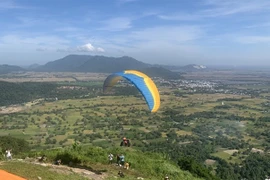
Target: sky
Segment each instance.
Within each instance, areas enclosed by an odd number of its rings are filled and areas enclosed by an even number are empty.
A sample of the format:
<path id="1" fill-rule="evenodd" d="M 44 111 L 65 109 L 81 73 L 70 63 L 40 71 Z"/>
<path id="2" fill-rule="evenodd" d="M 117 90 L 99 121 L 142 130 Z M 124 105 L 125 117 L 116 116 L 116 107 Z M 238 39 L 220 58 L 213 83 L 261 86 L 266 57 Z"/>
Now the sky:
<path id="1" fill-rule="evenodd" d="M 270 66 L 270 0 L 264 0 L 77 0 L 0 0 L 0 64 L 22 65 L 39 64 L 44 64 L 50 61 L 56 60 L 70 54 L 77 54 L 100 55 L 116 57 L 125 56 L 130 56 L 140 61 L 153 64 L 176 65 L 198 64 L 205 65 L 255 65 Z"/>

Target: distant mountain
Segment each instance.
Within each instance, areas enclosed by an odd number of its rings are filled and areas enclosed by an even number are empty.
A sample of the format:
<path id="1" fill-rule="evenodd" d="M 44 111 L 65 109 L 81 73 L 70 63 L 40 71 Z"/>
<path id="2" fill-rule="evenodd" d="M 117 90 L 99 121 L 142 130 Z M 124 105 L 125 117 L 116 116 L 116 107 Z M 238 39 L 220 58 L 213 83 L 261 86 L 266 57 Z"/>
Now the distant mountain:
<path id="1" fill-rule="evenodd" d="M 179 79 L 183 77 L 179 74 L 180 73 L 169 71 L 171 70 L 166 69 L 162 67 L 150 67 L 148 68 L 140 69 L 140 71 L 146 74 L 150 77 L 160 77 L 164 79 Z"/>
<path id="2" fill-rule="evenodd" d="M 40 71 L 57 72 L 66 72 L 68 71 L 73 72 L 80 67 L 87 61 L 89 60 L 89 56 L 85 55 L 71 55 L 67 56 L 58 60 L 52 61 L 49 62 L 44 65 L 40 66 L 39 67 L 34 70 L 36 71 Z"/>
<path id="3" fill-rule="evenodd" d="M 127 69 L 140 69 L 150 67 L 151 65 L 139 61 L 131 57 L 126 56 L 120 57 L 111 57 L 101 56 L 81 55 L 69 55 L 61 59 L 49 62 L 46 64 L 35 69 L 35 71 L 59 72 L 86 72 L 109 73 L 121 71 Z"/>
<path id="4" fill-rule="evenodd" d="M 23 68 L 22 67 L 5 65 L 0 66 L 0 74 L 7 73 L 17 71 L 25 71 L 48 72 L 85 72 L 106 73 L 110 73 L 117 72 L 129 69 L 139 70 L 143 72 L 152 77 L 160 77 L 166 79 L 178 79 L 182 77 L 179 75 L 185 73 L 183 69 L 187 68 L 189 66 L 181 67 L 169 66 L 157 65 L 153 65 L 141 62 L 131 57 L 126 56 L 120 57 L 93 56 L 91 55 L 67 55 L 69 56 L 53 61 L 49 62 L 44 65 L 33 64 L 27 67 Z M 202 66 L 195 66 L 195 64 L 193 68 L 205 68 Z M 176 70 L 181 68 L 181 71 L 177 72 L 171 72 Z"/>
<path id="5" fill-rule="evenodd" d="M 0 74 L 5 74 L 13 72 L 23 71 L 27 71 L 26 70 L 18 66 L 3 64 L 5 65 L 0 65 Z"/>
<path id="6" fill-rule="evenodd" d="M 131 57 L 126 56 L 120 57 L 93 56 L 89 55 L 69 55 L 61 59 L 49 62 L 42 66 L 36 67 L 35 71 L 58 72 L 86 72 L 107 73 L 111 73 L 131 69 L 139 70 L 143 72 L 151 77 L 160 77 L 166 79 L 179 79 L 180 75 L 165 68 L 161 67 L 157 65 L 151 65 L 137 60 Z"/>
<path id="7" fill-rule="evenodd" d="M 25 67 L 30 70 L 36 69 L 37 68 L 41 66 L 42 65 L 36 64 L 32 64 L 32 65 L 27 66 L 29 67 Z"/>

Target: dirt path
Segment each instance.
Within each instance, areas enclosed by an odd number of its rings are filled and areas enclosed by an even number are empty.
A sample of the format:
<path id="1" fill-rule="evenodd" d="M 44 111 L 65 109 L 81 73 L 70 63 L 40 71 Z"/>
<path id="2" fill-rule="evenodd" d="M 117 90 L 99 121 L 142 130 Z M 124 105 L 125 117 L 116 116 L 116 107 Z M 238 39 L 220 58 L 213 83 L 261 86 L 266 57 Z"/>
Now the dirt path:
<path id="1" fill-rule="evenodd" d="M 49 163 L 42 163 L 34 161 L 26 161 L 22 159 L 18 159 L 18 160 L 13 159 L 13 161 L 18 161 L 26 163 L 29 163 L 41 166 L 48 167 L 49 167 L 49 170 L 52 171 L 63 174 L 69 174 L 74 173 L 79 174 L 91 180 L 103 180 L 108 177 L 108 174 L 104 173 L 100 173 L 98 174 L 89 170 L 81 168 L 71 167 L 63 165 L 56 165 Z M 4 176 L 3 170 L 0 170 L 0 180 L 2 180 L 2 177 L 7 177 L 5 178 L 8 180 L 26 180 L 23 178 L 18 177 L 17 179 L 15 178 L 12 179 L 12 177 Z M 0 164 L 6 163 L 5 162 L 5 161 L 1 161 Z M 2 175 L 3 172 L 3 176 Z M 7 174 L 6 172 L 5 174 Z M 10 174 L 9 172 L 8 174 Z M 14 174 L 13 176 L 15 176 Z"/>
<path id="2" fill-rule="evenodd" d="M 38 165 L 44 166 L 46 167 L 50 167 L 50 170 L 59 173 L 67 174 L 74 173 L 80 174 L 85 177 L 92 180 L 104 180 L 107 176 L 108 175 L 104 173 L 100 174 L 97 174 L 91 171 L 84 169 L 72 167 L 61 165 L 55 165 L 46 163 L 32 162 L 31 163 Z"/>
<path id="3" fill-rule="evenodd" d="M 9 114 L 17 112 L 19 112 L 25 109 L 25 107 L 18 105 L 14 106 L 12 106 L 4 107 L 6 106 L 0 107 L 0 114 Z"/>

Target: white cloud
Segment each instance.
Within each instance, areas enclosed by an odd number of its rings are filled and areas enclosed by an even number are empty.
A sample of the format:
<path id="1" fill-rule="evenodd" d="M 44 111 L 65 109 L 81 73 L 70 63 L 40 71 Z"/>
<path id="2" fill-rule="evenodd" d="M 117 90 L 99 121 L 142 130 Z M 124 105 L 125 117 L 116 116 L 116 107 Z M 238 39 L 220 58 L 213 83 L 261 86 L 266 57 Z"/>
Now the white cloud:
<path id="1" fill-rule="evenodd" d="M 266 27 L 270 27 L 270 22 L 265 22 L 263 23 L 255 24 L 247 26 L 245 27 L 248 28 L 257 28 Z"/>
<path id="2" fill-rule="evenodd" d="M 95 51 L 95 47 L 93 46 L 89 43 L 81 46 L 79 46 L 75 49 L 80 52 L 90 52 Z"/>
<path id="3" fill-rule="evenodd" d="M 42 22 L 42 20 L 38 18 L 29 17 L 25 17 L 19 16 L 21 17 L 17 17 L 17 18 L 20 23 L 16 25 L 19 27 L 22 26 L 20 27 L 25 27 L 32 26 L 36 25 Z"/>
<path id="4" fill-rule="evenodd" d="M 158 15 L 159 18 L 165 20 L 171 20 L 186 21 L 191 21 L 201 19 L 201 16 L 193 14 L 181 13 L 176 13 L 178 14 L 168 15 Z"/>
<path id="5" fill-rule="evenodd" d="M 215 17 L 232 15 L 242 13 L 260 12 L 260 11 L 269 9 L 270 8 L 270 4 L 268 3 L 263 3 L 261 4 L 256 1 L 252 1 L 247 2 L 242 1 L 242 3 L 222 3 L 216 6 L 215 8 L 203 10 L 201 13 L 201 16 L 206 17 Z"/>
<path id="6" fill-rule="evenodd" d="M 270 1 L 268 0 L 247 0 L 243 1 L 239 0 L 205 0 L 201 5 L 200 10 L 196 11 L 195 12 L 191 14 L 184 12 L 181 13 L 165 14 L 157 16 L 161 19 L 166 20 L 170 20 L 189 21 L 198 20 L 204 18 L 210 18 L 226 16 L 233 15 L 241 13 L 254 13 L 266 11 L 267 13 L 270 9 Z"/>
<path id="7" fill-rule="evenodd" d="M 199 46 L 196 46 L 197 40 L 204 36 L 203 26 L 155 26 L 157 27 L 148 28 L 140 30 L 128 32 L 129 33 L 115 35 L 111 37 L 96 37 L 95 42 L 101 45 L 106 49 L 106 53 L 112 55 L 120 55 L 118 56 L 127 55 L 131 55 L 140 54 L 140 58 L 145 53 L 147 54 L 152 53 L 160 55 L 164 54 L 165 52 L 169 52 L 173 54 L 182 50 L 185 52 L 189 52 L 189 50 L 192 52 L 199 50 Z"/>
<path id="8" fill-rule="evenodd" d="M 9 34 L 11 35 L 6 35 L 2 37 L 0 37 L 0 51 L 3 52 L 7 51 L 10 52 L 28 52 L 39 51 L 39 52 L 43 51 L 52 52 L 57 50 L 59 52 L 93 52 L 102 53 L 106 51 L 103 48 L 99 47 L 94 47 L 91 43 L 87 43 L 83 45 L 75 47 L 69 47 L 72 42 L 66 39 L 58 37 L 59 36 L 36 36 L 30 37 L 30 35 L 26 36 L 27 35 L 19 35 Z"/>
<path id="9" fill-rule="evenodd" d="M 80 46 L 75 47 L 71 47 L 63 49 L 57 49 L 58 52 L 104 52 L 106 51 L 102 48 L 100 47 L 97 47 L 97 48 L 92 45 L 93 44 L 88 43 L 87 44 Z"/>
<path id="10" fill-rule="evenodd" d="M 18 9 L 25 8 L 27 7 L 21 6 L 19 5 L 10 0 L 2 0 L 0 3 L 0 9 Z"/>
<path id="11" fill-rule="evenodd" d="M 126 3 L 138 1 L 139 0 L 119 0 L 122 2 Z"/>
<path id="12" fill-rule="evenodd" d="M 157 26 L 155 27 L 149 28 L 128 32 L 130 33 L 121 34 L 110 37 L 102 38 L 101 37 L 96 39 L 96 42 L 99 42 L 106 50 L 106 54 L 117 56 L 121 56 L 126 55 L 131 56 L 137 59 L 145 62 L 154 63 L 167 63 L 167 61 L 172 61 L 176 62 L 182 60 L 182 56 L 184 60 L 193 59 L 202 59 L 201 53 L 203 49 L 198 45 L 196 45 L 198 39 L 202 38 L 204 35 L 203 26 Z"/>
<path id="13" fill-rule="evenodd" d="M 104 26 L 100 28 L 99 29 L 99 30 L 116 31 L 120 31 L 128 29 L 132 27 L 131 24 L 131 19 L 123 17 L 118 17 L 120 18 L 113 18 L 102 22 L 102 23 Z"/>
<path id="14" fill-rule="evenodd" d="M 239 36 L 241 37 L 236 37 L 235 40 L 237 42 L 245 44 L 249 44 L 264 43 L 270 43 L 270 36 Z"/>
<path id="15" fill-rule="evenodd" d="M 225 0 L 227 1 L 221 0 L 206 0 L 205 3 L 207 5 L 213 6 L 212 10 L 211 10 L 205 12 L 212 13 L 216 13 L 216 15 L 228 15 L 232 14 L 241 13 L 247 12 L 247 13 L 265 10 L 268 10 L 270 7 L 270 2 L 267 0 L 255 0 L 257 1 L 251 0 L 247 0 L 243 1 L 239 0 Z"/>
<path id="16" fill-rule="evenodd" d="M 15 53 L 19 52 L 28 53 L 38 51 L 53 51 L 53 49 L 62 48 L 66 48 L 69 43 L 70 45 L 70 41 L 66 40 L 66 39 L 55 36 L 34 36 L 32 37 L 29 35 L 9 34 L 11 35 L 7 35 L 0 37 L 0 52 L 11 52 Z"/>
<path id="17" fill-rule="evenodd" d="M 42 45 L 50 47 L 53 46 L 61 45 L 65 45 L 69 43 L 69 41 L 65 39 L 55 36 L 40 36 L 32 37 L 20 35 L 14 35 L 10 34 L 12 35 L 8 35 L 1 37 L 0 38 L 0 42 L 2 42 L 4 44 L 9 44 L 22 46 L 31 45 Z"/>
<path id="18" fill-rule="evenodd" d="M 49 49 L 40 47 L 35 50 L 37 51 L 41 51 L 39 52 L 46 51 Z"/>
<path id="19" fill-rule="evenodd" d="M 117 5 L 122 5 L 128 3 L 132 3 L 140 0 L 118 0 L 116 1 Z"/>
<path id="20" fill-rule="evenodd" d="M 139 0 L 118 0 L 119 2 L 124 3 L 128 3 L 137 1 Z"/>
<path id="21" fill-rule="evenodd" d="M 143 30 L 139 31 L 135 31 L 131 33 L 130 38 L 135 38 L 136 40 L 143 41 L 160 41 L 174 43 L 172 44 L 179 43 L 183 43 L 183 42 L 195 40 L 201 37 L 203 33 L 203 30 L 201 30 L 201 27 L 195 26 L 158 26 L 160 27 L 147 28 Z"/>
<path id="22" fill-rule="evenodd" d="M 87 44 L 80 46 L 79 46 L 75 49 L 80 52 L 104 52 L 104 49 L 100 47 L 97 47 L 97 48 L 92 45 L 93 44 L 88 43 Z"/>
<path id="23" fill-rule="evenodd" d="M 95 49 L 99 52 L 104 52 L 106 51 L 102 48 L 99 47 Z"/>
<path id="24" fill-rule="evenodd" d="M 81 29 L 74 27 L 63 27 L 59 28 L 56 28 L 55 31 L 60 32 L 73 32 L 81 30 Z"/>

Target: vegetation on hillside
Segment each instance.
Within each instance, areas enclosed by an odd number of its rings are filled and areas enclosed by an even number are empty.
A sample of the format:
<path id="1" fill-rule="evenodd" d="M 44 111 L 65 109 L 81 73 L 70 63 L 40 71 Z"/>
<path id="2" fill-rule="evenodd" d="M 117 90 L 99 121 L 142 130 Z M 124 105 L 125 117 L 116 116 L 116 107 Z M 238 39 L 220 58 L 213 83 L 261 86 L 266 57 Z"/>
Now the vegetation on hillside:
<path id="1" fill-rule="evenodd" d="M 29 102 L 38 99 L 42 98 L 48 101 L 55 101 L 57 97 L 60 100 L 74 98 L 79 98 L 90 97 L 94 95 L 93 88 L 100 89 L 101 88 L 94 84 L 92 85 L 88 83 L 82 84 L 78 83 L 74 85 L 68 83 L 56 84 L 58 83 L 32 82 L 12 83 L 8 82 L 0 81 L 0 106 L 4 106 Z"/>
<path id="2" fill-rule="evenodd" d="M 13 158 L 23 158 L 26 162 L 30 159 L 37 160 L 37 157 L 45 156 L 47 160 L 41 161 L 52 164 L 56 161 L 61 159 L 61 164 L 72 167 L 79 167 L 84 169 L 88 169 L 98 174 L 107 173 L 110 177 L 114 175 L 115 176 L 119 170 L 124 171 L 125 175 L 130 178 L 135 177 L 142 177 L 146 179 L 160 179 L 166 175 L 168 175 L 173 179 L 197 179 L 187 172 L 183 171 L 174 163 L 170 161 L 165 158 L 160 154 L 156 153 L 144 153 L 140 151 L 128 148 L 104 148 L 92 146 L 83 146 L 76 142 L 71 146 L 63 148 L 54 149 L 50 150 L 36 151 L 28 151 L 28 146 L 24 140 L 8 137 L 10 136 L 4 136 L 1 140 L 8 141 L 12 140 L 12 142 L 8 145 L 14 147 L 14 154 Z M 12 172 L 13 171 L 18 174 L 24 175 L 25 177 L 32 178 L 39 176 L 44 176 L 43 180 L 49 177 L 43 173 L 39 174 L 40 168 L 38 168 L 35 170 L 30 166 L 31 171 L 34 171 L 29 176 L 25 168 L 20 168 L 17 170 L 12 167 L 8 165 L 0 166 L 0 167 L 8 170 Z M 126 162 L 129 162 L 131 168 L 130 170 L 126 170 L 117 166 L 115 166 L 116 162 L 116 158 L 115 158 L 117 154 L 124 154 Z M 108 154 L 110 153 L 114 154 L 114 159 L 113 164 L 108 164 Z M 21 145 L 24 148 L 16 148 L 19 146 L 19 142 L 26 145 Z M 1 147 L 7 147 L 5 143 L 4 145 L 0 144 Z M 27 166 L 30 164 L 21 164 L 21 166 Z"/>
<path id="3" fill-rule="evenodd" d="M 71 95 L 64 88 L 62 92 L 58 88 L 68 86 L 68 81 L 54 84 L 64 98 L 57 101 L 43 102 L 23 111 L 17 113 L 0 116 L 1 128 L 0 135 L 7 135 L 22 138 L 28 142 L 33 151 L 38 152 L 42 149 L 61 148 L 46 152 L 50 159 L 62 158 L 67 165 L 70 158 L 74 158 L 78 164 L 92 166 L 97 163 L 105 165 L 106 158 L 105 154 L 115 150 L 130 154 L 129 158 L 135 165 L 134 169 L 139 173 L 145 172 L 144 176 L 159 176 L 158 172 L 167 172 L 151 165 L 154 170 L 153 174 L 136 165 L 140 163 L 136 157 L 141 156 L 148 160 L 148 155 L 154 159 L 158 159 L 162 162 L 167 162 L 179 171 L 184 170 L 188 171 L 195 177 L 200 177 L 206 179 L 226 179 L 235 180 L 243 178 L 250 179 L 262 179 L 269 175 L 269 152 L 270 148 L 269 133 L 269 99 L 268 84 L 260 85 L 233 85 L 194 81 L 162 80 L 157 80 L 161 95 L 161 109 L 156 113 L 150 113 L 143 98 L 136 88 L 126 83 L 120 83 L 108 94 L 101 94 L 102 82 L 97 86 L 76 83 L 69 86 L 82 88 L 74 88 Z M 120 141 L 124 137 L 128 137 L 131 141 L 131 147 L 127 149 L 119 149 Z M 100 147 L 98 158 L 87 159 L 93 152 L 88 149 Z M 81 150 L 75 150 L 71 148 L 75 141 L 79 142 L 84 145 Z"/>
<path id="4" fill-rule="evenodd" d="M 1 101 L 0 102 L 0 106 L 4 106 L 14 104 L 18 104 L 28 102 L 33 100 L 36 99 L 44 97 L 48 97 L 52 96 L 52 91 L 56 89 L 56 85 L 49 83 L 34 83 L 30 82 L 18 83 L 13 83 L 0 81 L 0 97 Z"/>

